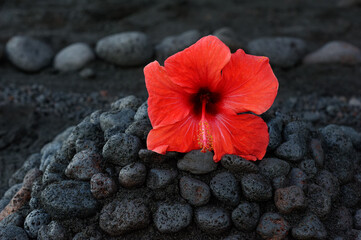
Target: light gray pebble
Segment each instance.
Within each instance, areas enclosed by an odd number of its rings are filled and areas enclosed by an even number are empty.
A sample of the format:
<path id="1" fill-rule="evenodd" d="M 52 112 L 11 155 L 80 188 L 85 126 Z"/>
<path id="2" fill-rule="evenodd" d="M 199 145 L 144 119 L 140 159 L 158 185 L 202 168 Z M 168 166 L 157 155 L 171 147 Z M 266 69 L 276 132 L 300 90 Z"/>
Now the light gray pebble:
<path id="1" fill-rule="evenodd" d="M 132 109 L 133 111 L 137 111 L 138 107 L 141 106 L 142 102 L 141 99 L 133 95 L 130 95 L 119 99 L 111 104 L 111 109 L 115 111 L 117 111 L 125 109 Z M 137 120 L 139 119 L 134 119 Z"/>
<path id="2" fill-rule="evenodd" d="M 221 208 L 210 206 L 205 206 L 197 209 L 195 213 L 195 220 L 198 227 L 203 231 L 209 234 L 220 234 L 224 232 L 230 228 L 231 226 L 231 218 L 229 213 L 225 210 Z"/>
<path id="3" fill-rule="evenodd" d="M 287 214 L 297 210 L 304 209 L 306 206 L 306 199 L 303 191 L 300 187 L 296 186 L 291 186 L 284 188 L 280 188 L 275 191 L 274 201 L 276 206 L 280 212 L 281 213 Z"/>
<path id="4" fill-rule="evenodd" d="M 164 187 L 168 185 L 175 179 L 178 174 L 176 170 L 160 169 L 151 169 L 148 173 L 147 183 L 147 187 L 148 187 L 154 190 L 155 189 L 159 189 Z"/>
<path id="5" fill-rule="evenodd" d="M 191 223 L 193 213 L 192 208 L 189 204 L 185 204 L 177 203 L 172 204 L 162 203 L 157 209 L 154 215 L 153 220 L 158 231 L 164 233 L 168 233 L 177 232 L 186 227 Z"/>
<path id="6" fill-rule="evenodd" d="M 214 196 L 220 201 L 233 206 L 237 205 L 239 203 L 241 196 L 240 188 L 236 179 L 232 173 L 226 172 L 221 172 L 223 173 L 219 173 L 212 178 L 210 182 L 210 189 L 211 189 Z"/>
<path id="7" fill-rule="evenodd" d="M 121 129 L 118 131 L 123 132 L 130 125 L 133 120 L 133 119 L 135 112 L 131 109 L 126 108 L 124 109 L 111 111 L 102 113 L 99 118 L 100 124 L 102 130 L 105 131 L 114 127 L 118 127 Z"/>
<path id="8" fill-rule="evenodd" d="M 306 43 L 302 39 L 290 37 L 264 37 L 266 38 L 261 38 L 250 41 L 247 48 L 251 54 L 265 56 L 269 57 L 271 64 L 282 67 L 292 67 L 301 60 L 306 53 L 307 47 Z"/>
<path id="9" fill-rule="evenodd" d="M 41 200 L 42 204 L 49 215 L 50 214 L 52 218 L 63 219 L 67 219 L 75 217 L 81 218 L 85 218 L 91 216 L 96 213 L 98 205 L 97 201 L 93 197 L 90 190 L 90 184 L 85 182 L 69 180 L 57 183 L 49 184 L 41 193 Z"/>
<path id="10" fill-rule="evenodd" d="M 326 190 L 325 190 L 321 187 L 315 184 L 310 184 L 308 187 L 307 193 L 308 205 L 309 210 L 320 218 L 322 219 L 326 217 L 330 213 L 331 209 L 331 197 Z"/>
<path id="11" fill-rule="evenodd" d="M 50 217 L 44 210 L 40 209 L 38 210 L 34 210 L 25 218 L 24 225 L 24 229 L 31 238 L 36 238 L 38 234 L 38 232 L 41 226 L 46 225 L 51 221 L 51 218 Z"/>
<path id="12" fill-rule="evenodd" d="M 137 110 L 134 116 L 134 120 L 136 120 L 149 119 L 148 114 L 148 103 L 146 100 Z"/>
<path id="13" fill-rule="evenodd" d="M 9 225 L 9 226 L 0 227 L 0 239 L 3 240 L 27 240 L 29 239 L 26 233 L 23 228 L 18 227 L 13 225 Z"/>
<path id="14" fill-rule="evenodd" d="M 78 70 L 84 67 L 86 64 L 95 59 L 95 56 L 92 50 L 88 44 L 84 43 L 74 43 L 64 48 L 59 52 L 56 55 L 54 59 L 54 65 L 55 69 L 65 72 Z"/>
<path id="15" fill-rule="evenodd" d="M 184 157 L 177 162 L 177 167 L 181 170 L 190 172 L 194 174 L 205 174 L 213 171 L 217 168 L 217 164 L 213 161 L 213 153 L 209 152 L 203 153 L 199 150 L 193 150 L 193 151 L 186 153 Z"/>
<path id="16" fill-rule="evenodd" d="M 195 206 L 199 206 L 207 204 L 211 196 L 210 190 L 209 186 L 205 183 L 199 180 L 190 177 L 184 176 L 180 179 L 179 183 L 180 193 L 182 197 L 188 201 L 191 205 Z"/>
<path id="17" fill-rule="evenodd" d="M 42 225 L 39 230 L 38 235 L 38 239 L 45 240 L 67 240 L 68 238 L 68 234 L 66 229 L 57 221 L 52 221 L 47 225 Z"/>
<path id="18" fill-rule="evenodd" d="M 156 59 L 161 62 L 165 61 L 165 59 L 174 54 L 190 46 L 196 42 L 201 36 L 198 30 L 190 30 L 176 36 L 170 36 L 163 39 L 162 42 L 155 46 Z"/>
<path id="19" fill-rule="evenodd" d="M 91 192 L 96 199 L 101 199 L 106 198 L 110 196 L 116 192 L 117 188 L 116 184 L 114 180 L 103 173 L 98 173 L 93 175 L 90 181 Z"/>
<path id="20" fill-rule="evenodd" d="M 308 239 L 326 239 L 327 235 L 327 232 L 323 224 L 316 215 L 312 214 L 309 214 L 303 218 L 297 226 L 292 229 L 292 236 L 297 239 L 303 239 L 301 240 Z"/>
<path id="21" fill-rule="evenodd" d="M 47 66 L 51 63 L 51 59 L 53 58 L 53 52 L 49 45 L 39 40 L 30 37 L 22 36 L 14 36 L 7 42 L 6 47 L 6 53 L 8 58 L 14 65 L 20 69 L 25 71 L 34 72 L 38 71 Z"/>
<path id="22" fill-rule="evenodd" d="M 242 202 L 233 210 L 232 215 L 232 220 L 234 224 L 239 230 L 244 231 L 251 231 L 255 229 L 259 220 L 260 216 L 260 209 L 258 203 Z"/>
<path id="23" fill-rule="evenodd" d="M 264 239 L 285 239 L 287 235 L 290 228 L 290 226 L 288 222 L 280 215 L 276 213 L 272 213 L 268 212 L 263 214 L 260 220 L 256 230 L 259 235 Z"/>
<path id="24" fill-rule="evenodd" d="M 103 148 L 103 156 L 105 160 L 116 165 L 124 166 L 132 162 L 137 158 L 139 150 L 141 149 L 141 143 L 138 137 L 122 133 L 117 135 L 113 135 L 105 144 Z"/>
<path id="25" fill-rule="evenodd" d="M 249 161 L 240 157 L 236 155 L 224 155 L 221 160 L 221 162 L 222 166 L 229 170 L 229 171 L 237 173 L 258 173 L 259 169 L 258 166 L 251 161 Z"/>
<path id="26" fill-rule="evenodd" d="M 79 76 L 85 79 L 90 79 L 95 77 L 96 76 L 96 72 L 91 68 L 86 68 L 82 69 L 79 73 Z"/>
<path id="27" fill-rule="evenodd" d="M 147 35 L 143 33 L 139 32 L 124 32 L 105 37 L 99 40 L 96 45 L 96 52 L 99 57 L 111 63 L 126 67 L 140 65 L 145 63 L 149 61 L 153 54 L 153 49 L 151 45 Z"/>
<path id="28" fill-rule="evenodd" d="M 261 174 L 271 179 L 278 177 L 287 175 L 290 169 L 290 164 L 285 161 L 275 158 L 264 158 L 260 163 L 259 165 L 260 171 Z"/>
<path id="29" fill-rule="evenodd" d="M 119 175 L 119 182 L 123 187 L 130 188 L 137 187 L 141 186 L 145 182 L 147 173 L 146 167 L 144 164 L 140 163 L 132 163 L 128 165 L 127 165 L 120 170 Z"/>
<path id="30" fill-rule="evenodd" d="M 102 171 L 101 166 L 101 155 L 91 150 L 87 149 L 75 154 L 73 158 L 67 167 L 65 171 L 65 175 L 70 178 L 82 180 L 90 180 L 93 175 Z"/>
<path id="31" fill-rule="evenodd" d="M 266 201 L 272 198 L 272 187 L 268 181 L 268 180 L 263 177 L 262 175 L 258 174 L 247 174 L 242 178 L 241 183 L 243 193 L 246 198 L 251 201 Z"/>
<path id="32" fill-rule="evenodd" d="M 125 199 L 121 201 L 116 200 L 104 206 L 100 213 L 99 220 L 99 225 L 101 229 L 107 233 L 112 236 L 118 236 L 129 232 L 147 227 L 150 222 L 150 216 L 149 211 L 147 207 L 142 200 L 138 199 L 131 200 Z"/>

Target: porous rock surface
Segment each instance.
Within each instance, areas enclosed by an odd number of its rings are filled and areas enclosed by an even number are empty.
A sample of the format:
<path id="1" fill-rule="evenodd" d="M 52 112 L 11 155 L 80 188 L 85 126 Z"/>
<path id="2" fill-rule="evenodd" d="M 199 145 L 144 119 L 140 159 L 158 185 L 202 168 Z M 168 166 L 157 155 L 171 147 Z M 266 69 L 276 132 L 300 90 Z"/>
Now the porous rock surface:
<path id="1" fill-rule="evenodd" d="M 0 222 L 0 236 L 12 237 L 15 232 L 24 238 L 53 239 L 181 239 L 195 239 L 199 236 L 209 239 L 335 239 L 350 239 L 361 230 L 361 205 L 360 149 L 357 144 L 361 141 L 360 135 L 356 130 L 336 125 L 316 126 L 284 116 L 269 115 L 267 121 L 271 127 L 276 124 L 272 131 L 278 140 L 268 150 L 263 161 L 251 162 L 235 155 L 225 155 L 218 164 L 213 162 L 211 151 L 205 154 L 196 150 L 189 153 L 160 155 L 146 149 L 146 143 L 144 139 L 126 133 L 126 126 L 106 132 L 116 124 L 131 125 L 134 121 L 147 120 L 147 106 L 133 96 L 118 100 L 109 111 L 96 111 L 76 126 L 66 130 L 44 147 L 42 151 L 29 157 L 26 163 L 11 179 L 12 186 L 0 200 L 0 212 L 21 187 L 22 178 L 30 167 L 42 168 L 45 173 L 34 182 L 30 201 L 22 208 Z M 280 154 L 280 149 L 286 142 L 289 148 L 302 148 L 302 155 Z M 123 120 L 127 123 L 113 122 L 114 112 L 124 114 L 115 117 Z"/>

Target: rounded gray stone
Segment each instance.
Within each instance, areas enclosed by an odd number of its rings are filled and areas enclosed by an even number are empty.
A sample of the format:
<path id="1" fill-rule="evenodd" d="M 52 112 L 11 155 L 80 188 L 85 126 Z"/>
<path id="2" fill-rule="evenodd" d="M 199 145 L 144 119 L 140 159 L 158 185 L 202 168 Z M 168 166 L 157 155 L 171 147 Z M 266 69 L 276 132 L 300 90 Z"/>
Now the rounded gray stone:
<path id="1" fill-rule="evenodd" d="M 114 180 L 103 173 L 98 173 L 93 175 L 90 181 L 91 191 L 93 195 L 96 199 L 101 199 L 106 198 L 110 196 L 116 192 L 117 188 L 116 184 Z"/>
<path id="2" fill-rule="evenodd" d="M 133 111 L 137 111 L 138 108 L 142 103 L 141 99 L 133 95 L 130 95 L 119 99 L 111 104 L 111 109 L 115 111 L 117 111 L 125 109 L 132 109 Z M 138 120 L 140 119 L 136 119 L 134 120 Z"/>
<path id="3" fill-rule="evenodd" d="M 258 203 L 242 202 L 233 210 L 232 215 L 232 220 L 234 224 L 239 230 L 244 231 L 251 231 L 255 229 L 259 220 L 260 216 L 260 209 Z"/>
<path id="4" fill-rule="evenodd" d="M 84 67 L 86 64 L 95 59 L 95 56 L 92 50 L 88 44 L 84 43 L 74 43 L 64 48 L 59 52 L 56 55 L 54 59 L 54 65 L 55 69 L 65 72 L 78 70 Z"/>
<path id="5" fill-rule="evenodd" d="M 328 192 L 330 196 L 334 199 L 338 194 L 340 190 L 340 185 L 338 179 L 328 171 L 326 170 L 322 170 L 317 176 L 315 180 L 316 180 L 316 184 L 320 186 Z"/>
<path id="6" fill-rule="evenodd" d="M 205 183 L 199 180 L 190 177 L 184 176 L 180 179 L 179 183 L 180 193 L 182 197 L 188 201 L 191 205 L 195 206 L 199 206 L 207 204 L 211 196 L 210 190 L 209 186 Z"/>
<path id="7" fill-rule="evenodd" d="M 309 214 L 303 218 L 297 226 L 292 229 L 292 236 L 297 239 L 303 240 L 306 239 L 316 239 L 314 240 L 322 239 L 326 239 L 327 235 L 327 232 L 323 224 L 316 215 L 312 214 Z"/>
<path id="8" fill-rule="evenodd" d="M 123 187 L 130 188 L 142 186 L 146 179 L 147 171 L 145 165 L 141 163 L 132 163 L 128 165 L 127 165 L 120 170 L 119 175 L 119 182 Z"/>
<path id="9" fill-rule="evenodd" d="M 287 235 L 290 228 L 290 226 L 288 222 L 280 215 L 276 213 L 272 213 L 268 212 L 268 213 L 263 214 L 260 220 L 256 230 L 259 235 L 264 239 L 285 239 Z"/>
<path id="10" fill-rule="evenodd" d="M 307 152 L 306 144 L 305 140 L 300 137 L 300 135 L 295 133 L 296 134 L 293 134 L 289 135 L 289 139 L 285 142 L 278 146 L 275 152 L 276 156 L 280 158 L 292 161 L 298 161 L 302 159 L 304 159 L 303 158 Z"/>
<path id="11" fill-rule="evenodd" d="M 105 131 L 114 127 L 118 127 L 119 128 L 119 132 L 124 132 L 125 129 L 132 123 L 135 113 L 132 109 L 126 108 L 118 110 L 116 110 L 102 113 L 99 118 L 100 124 L 102 130 Z"/>
<path id="12" fill-rule="evenodd" d="M 125 199 L 121 201 L 116 200 L 104 206 L 100 213 L 99 220 L 99 225 L 101 229 L 107 233 L 112 236 L 118 236 L 129 232 L 147 227 L 150 222 L 150 216 L 149 211 L 146 205 L 140 199 L 130 200 Z"/>
<path id="13" fill-rule="evenodd" d="M 105 144 L 103 148 L 103 156 L 106 161 L 115 165 L 124 166 L 132 162 L 137 158 L 139 150 L 141 149 L 141 143 L 138 137 L 122 133 L 115 135 L 111 136 L 109 140 Z"/>
<path id="14" fill-rule="evenodd" d="M 205 174 L 213 171 L 217 168 L 217 164 L 213 161 L 213 153 L 209 152 L 203 153 L 199 150 L 194 150 L 190 152 L 189 152 L 181 159 L 177 162 L 177 167 L 181 170 L 190 172 L 194 174 Z"/>
<path id="15" fill-rule="evenodd" d="M 301 169 L 297 168 L 292 168 L 289 174 L 288 173 L 289 185 L 295 185 L 305 190 L 307 185 L 307 176 Z"/>
<path id="16" fill-rule="evenodd" d="M 137 110 L 134 116 L 134 120 L 136 120 L 149 119 L 148 114 L 148 103 L 146 100 Z"/>
<path id="17" fill-rule="evenodd" d="M 296 186 L 291 186 L 284 188 L 280 188 L 275 191 L 274 201 L 276 206 L 281 213 L 283 213 L 287 214 L 300 209 L 304 209 L 306 206 L 306 199 L 303 191 L 300 187 Z"/>
<path id="18" fill-rule="evenodd" d="M 209 234 L 220 234 L 224 232 L 230 228 L 231 226 L 231 218 L 229 213 L 225 210 L 221 208 L 208 206 L 204 206 L 206 207 L 201 207 L 196 210 L 195 215 L 195 220 L 198 227 L 203 231 Z"/>
<path id="19" fill-rule="evenodd" d="M 170 233 L 177 232 L 186 227 L 191 223 L 193 213 L 192 208 L 189 204 L 183 204 L 179 203 L 169 204 L 164 203 L 159 206 L 154 215 L 153 220 L 156 227 L 160 232 L 165 233 Z"/>
<path id="20" fill-rule="evenodd" d="M 65 175 L 70 178 L 82 180 L 90 180 L 93 175 L 101 172 L 102 170 L 100 164 L 101 166 L 101 155 L 91 150 L 87 149 L 82 151 L 75 154 L 73 158 L 67 167 L 65 171 Z"/>
<path id="21" fill-rule="evenodd" d="M 10 225 L 8 226 L 0 227 L 0 239 L 3 240 L 27 240 L 29 239 L 25 231 L 21 228 L 16 226 Z"/>
<path id="22" fill-rule="evenodd" d="M 53 56 L 53 52 L 51 48 L 45 43 L 39 40 L 30 37 L 22 36 L 14 36 L 7 42 L 6 47 L 6 53 L 10 62 L 20 69 L 25 71 L 34 72 L 38 71 L 50 64 L 51 60 Z"/>
<path id="23" fill-rule="evenodd" d="M 264 158 L 260 163 L 259 165 L 260 171 L 261 174 L 271 179 L 278 177 L 287 175 L 290 169 L 290 165 L 287 162 L 280 159 L 274 158 Z"/>
<path id="24" fill-rule="evenodd" d="M 45 240 L 67 240 L 68 238 L 68 234 L 66 229 L 57 221 L 52 221 L 47 225 L 43 225 L 39 230 L 38 235 L 38 239 Z"/>
<path id="25" fill-rule="evenodd" d="M 92 196 L 89 183 L 77 181 L 69 180 L 48 185 L 41 193 L 41 202 L 48 214 L 57 219 L 67 219 L 75 217 L 84 218 L 94 215 L 96 213 L 98 205 L 97 201 Z"/>
<path id="26" fill-rule="evenodd" d="M 229 170 L 229 171 L 237 173 L 258 173 L 259 169 L 258 166 L 251 161 L 249 161 L 240 157 L 236 155 L 224 155 L 221 160 L 221 162 L 222 166 Z"/>
<path id="27" fill-rule="evenodd" d="M 301 161 L 299 165 L 300 169 L 306 174 L 308 178 L 312 178 L 316 175 L 318 170 L 316 166 L 316 162 L 312 159 L 308 159 Z"/>
<path id="28" fill-rule="evenodd" d="M 143 64 L 149 61 L 153 54 L 153 49 L 148 38 L 146 34 L 139 32 L 124 32 L 105 37 L 99 40 L 96 45 L 96 52 L 99 57 L 111 63 L 116 64 L 120 66 L 135 66 Z"/>
<path id="29" fill-rule="evenodd" d="M 136 136 L 145 141 L 146 141 L 147 137 L 149 133 L 152 129 L 152 126 L 149 120 L 150 119 L 145 119 L 141 120 L 137 120 L 130 124 L 126 130 L 125 131 L 126 134 L 132 135 Z"/>
<path id="30" fill-rule="evenodd" d="M 282 67 L 292 67 L 301 60 L 306 53 L 307 48 L 306 43 L 302 39 L 290 37 L 264 37 L 266 38 L 261 38 L 250 41 L 247 47 L 250 53 L 254 55 L 265 56 L 269 57 L 271 65 L 276 65 Z"/>
<path id="31" fill-rule="evenodd" d="M 39 210 L 34 210 L 27 215 L 24 222 L 24 229 L 31 238 L 35 238 L 38 236 L 38 232 L 41 227 L 48 224 L 51 220 L 50 216 L 43 210 L 41 209 Z"/>
<path id="32" fill-rule="evenodd" d="M 308 202 L 308 206 L 309 210 L 320 218 L 325 218 L 330 213 L 331 209 L 331 197 L 328 192 L 321 187 L 315 184 L 310 184 L 308 187 L 307 196 Z"/>
<path id="33" fill-rule="evenodd" d="M 160 169 L 151 169 L 148 173 L 147 183 L 147 187 L 154 190 L 154 189 L 158 189 L 163 188 L 170 184 L 176 177 L 178 174 L 176 170 Z"/>
<path id="34" fill-rule="evenodd" d="M 273 150 L 275 149 L 281 144 L 282 140 L 283 121 L 281 117 L 274 117 L 276 118 L 272 118 L 267 124 L 269 129 L 269 142 L 268 149 Z"/>
<path id="35" fill-rule="evenodd" d="M 240 188 L 236 179 L 232 173 L 226 172 L 221 172 L 223 173 L 219 173 L 212 178 L 210 182 L 210 190 L 211 188 L 213 194 L 218 200 L 230 205 L 235 206 L 239 203 L 241 196 Z"/>
<path id="36" fill-rule="evenodd" d="M 271 199 L 272 197 L 272 187 L 268 180 L 263 177 L 262 175 L 258 174 L 248 174 L 243 177 L 241 181 L 241 185 L 243 192 L 244 195 L 248 200 L 253 201 L 266 201 Z"/>

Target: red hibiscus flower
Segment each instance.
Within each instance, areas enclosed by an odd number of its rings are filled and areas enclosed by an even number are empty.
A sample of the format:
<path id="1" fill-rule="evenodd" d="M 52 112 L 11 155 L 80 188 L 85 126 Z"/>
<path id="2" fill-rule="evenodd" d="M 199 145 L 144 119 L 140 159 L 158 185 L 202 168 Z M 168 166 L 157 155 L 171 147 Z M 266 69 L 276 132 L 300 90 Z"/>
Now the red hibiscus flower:
<path id="1" fill-rule="evenodd" d="M 265 122 L 259 117 L 249 113 L 261 114 L 270 108 L 277 94 L 278 82 L 269 64 L 268 58 L 248 55 L 242 49 L 232 54 L 227 46 L 214 36 L 206 36 L 188 48 L 168 58 L 165 62 L 163 67 L 156 61 L 149 64 L 144 68 L 145 80 L 149 96 L 148 101 L 148 113 L 153 128 L 148 135 L 147 142 L 148 149 L 164 155 L 167 151 L 188 152 L 199 148 L 203 152 L 214 150 L 214 161 L 219 161 L 224 154 L 235 154 L 249 160 L 256 160 L 264 157 L 269 140 L 268 128 Z"/>

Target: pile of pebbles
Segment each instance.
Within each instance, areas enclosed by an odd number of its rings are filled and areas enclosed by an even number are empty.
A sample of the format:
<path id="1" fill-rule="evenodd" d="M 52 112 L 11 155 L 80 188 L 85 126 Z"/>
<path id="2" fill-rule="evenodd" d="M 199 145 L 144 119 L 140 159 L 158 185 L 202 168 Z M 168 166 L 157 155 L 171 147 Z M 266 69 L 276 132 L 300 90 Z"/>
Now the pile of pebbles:
<path id="1" fill-rule="evenodd" d="M 65 240 L 96 239 L 287 239 L 361 239 L 361 133 L 352 128 L 333 124 L 317 127 L 310 121 L 302 121 L 276 111 L 266 117 L 270 134 L 270 142 L 265 159 L 253 163 L 234 155 L 225 155 L 219 163 L 213 163 L 211 152 L 202 153 L 198 150 L 183 154 L 172 152 L 160 155 L 146 149 L 145 141 L 151 127 L 147 112 L 147 103 L 133 96 L 128 96 L 113 103 L 109 111 L 97 110 L 77 124 L 61 133 L 38 153 L 31 155 L 9 181 L 10 187 L 0 201 L 0 212 L 23 185 L 23 177 L 35 167 L 44 173 L 33 182 L 30 200 L 17 211 L 0 221 L 0 239 L 49 239 Z"/>
<path id="2" fill-rule="evenodd" d="M 193 29 L 174 36 L 169 36 L 158 42 L 153 42 L 148 35 L 142 32 L 134 31 L 116 33 L 102 38 L 97 41 L 92 49 L 92 43 L 76 42 L 66 46 L 57 53 L 45 41 L 28 36 L 14 36 L 7 41 L 4 48 L 5 55 L 8 61 L 22 71 L 31 72 L 37 72 L 51 65 L 56 71 L 63 72 L 79 71 L 80 76 L 87 78 L 91 78 L 96 74 L 93 69 L 86 66 L 97 57 L 101 60 L 122 67 L 134 67 L 144 65 L 155 59 L 162 63 L 168 57 L 186 48 L 193 44 L 202 37 L 209 34 Z M 254 39 L 245 44 L 238 40 L 236 34 L 232 29 L 226 27 L 215 30 L 212 34 L 216 36 L 234 51 L 240 48 L 245 49 L 247 53 L 269 57 L 271 65 L 283 68 L 290 68 L 300 63 L 305 64 L 344 64 L 353 65 L 361 63 L 361 51 L 358 47 L 346 42 L 338 41 L 325 42 L 324 45 L 313 51 L 309 50 L 309 45 L 304 39 L 286 36 L 264 37 Z M 0 45 L 0 58 L 3 56 L 1 47 Z"/>

